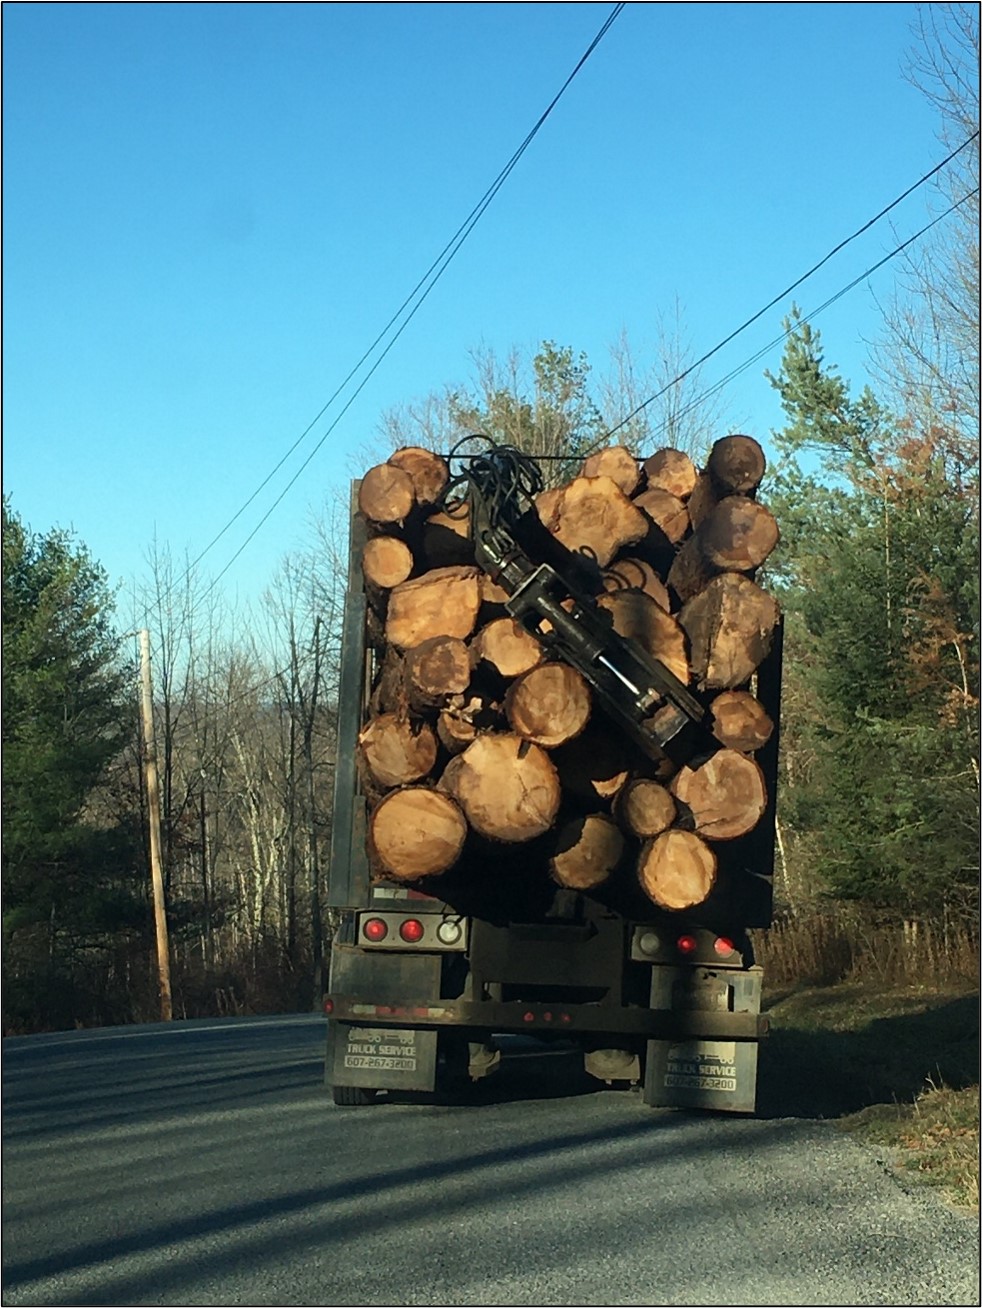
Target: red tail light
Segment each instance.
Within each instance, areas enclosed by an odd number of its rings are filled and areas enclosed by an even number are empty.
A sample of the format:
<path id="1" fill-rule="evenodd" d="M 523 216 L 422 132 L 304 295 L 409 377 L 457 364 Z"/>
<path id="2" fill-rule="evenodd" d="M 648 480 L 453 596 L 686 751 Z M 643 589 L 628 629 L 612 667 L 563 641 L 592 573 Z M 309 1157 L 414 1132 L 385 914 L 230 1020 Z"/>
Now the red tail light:
<path id="1" fill-rule="evenodd" d="M 362 929 L 365 938 L 372 942 L 378 942 L 384 939 L 388 933 L 388 927 L 384 920 L 377 918 L 371 918 L 364 922 Z"/>
<path id="2" fill-rule="evenodd" d="M 416 943 L 423 937 L 424 929 L 422 922 L 416 919 L 408 919 L 400 925 L 399 932 L 402 939 L 409 943 Z"/>
<path id="3" fill-rule="evenodd" d="M 699 946 L 695 936 L 686 934 L 679 937 L 676 942 L 676 946 L 680 954 L 687 956 L 695 952 Z"/>
<path id="4" fill-rule="evenodd" d="M 717 955 L 721 957 L 727 957 L 736 952 L 736 948 L 734 944 L 730 939 L 723 937 L 718 937 L 714 943 L 714 949 Z"/>

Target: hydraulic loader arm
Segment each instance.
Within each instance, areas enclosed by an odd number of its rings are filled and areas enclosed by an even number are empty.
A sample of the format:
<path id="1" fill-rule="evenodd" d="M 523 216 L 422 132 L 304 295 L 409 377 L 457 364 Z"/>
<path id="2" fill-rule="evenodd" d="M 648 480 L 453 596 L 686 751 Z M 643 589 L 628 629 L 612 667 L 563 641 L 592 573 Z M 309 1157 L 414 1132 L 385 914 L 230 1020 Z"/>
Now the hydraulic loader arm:
<path id="1" fill-rule="evenodd" d="M 505 608 L 553 654 L 583 674 L 608 714 L 655 760 L 665 755 L 681 766 L 720 747 L 709 728 L 706 709 L 670 669 L 632 641 L 615 633 L 610 616 L 595 603 L 594 596 L 599 588 L 599 569 L 584 556 L 570 552 L 545 529 L 536 512 L 533 496 L 544 484 L 537 464 L 511 447 L 495 446 L 487 453 L 469 458 L 467 469 L 452 485 L 468 484 L 470 522 L 477 563 L 509 594 Z"/>

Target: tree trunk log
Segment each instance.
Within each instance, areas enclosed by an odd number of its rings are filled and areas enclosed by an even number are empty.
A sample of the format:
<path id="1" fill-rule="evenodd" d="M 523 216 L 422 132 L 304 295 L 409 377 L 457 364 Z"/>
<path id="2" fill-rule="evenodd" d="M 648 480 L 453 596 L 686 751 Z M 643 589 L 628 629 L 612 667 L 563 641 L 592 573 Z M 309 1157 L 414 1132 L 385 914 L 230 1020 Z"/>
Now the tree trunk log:
<path id="1" fill-rule="evenodd" d="M 384 590 L 389 590 L 410 578 L 414 565 L 413 555 L 408 545 L 398 537 L 381 535 L 373 538 L 366 543 L 363 554 L 363 572 L 367 582 Z"/>
<path id="2" fill-rule="evenodd" d="M 760 445 L 754 438 L 744 435 L 731 435 L 718 439 L 713 445 L 707 464 L 707 471 L 718 489 L 725 495 L 733 494 L 750 495 L 758 488 L 766 469 L 766 458 Z"/>
<path id="3" fill-rule="evenodd" d="M 654 567 L 644 560 L 636 558 L 625 558 L 614 562 L 603 574 L 603 586 L 605 591 L 612 592 L 629 589 L 642 591 L 651 597 L 662 608 L 668 613 L 670 605 L 667 587 Z"/>
<path id="4" fill-rule="evenodd" d="M 668 668 L 684 685 L 688 683 L 690 670 L 686 647 L 685 635 L 677 619 L 668 613 L 650 595 L 640 591 L 629 590 L 609 592 L 598 597 L 597 606 L 612 614 L 614 630 L 619 634 L 633 641 Z"/>
<path id="5" fill-rule="evenodd" d="M 679 830 L 668 830 L 643 846 L 638 865 L 638 880 L 646 895 L 659 907 L 678 911 L 696 907 L 707 899 L 715 883 L 717 863 L 716 856 L 710 847 L 695 833 Z"/>
<path id="6" fill-rule="evenodd" d="M 371 780 L 378 786 L 387 789 L 417 781 L 429 775 L 436 761 L 437 753 L 436 738 L 431 728 L 424 724 L 412 725 L 409 720 L 391 712 L 371 720 L 363 729 L 358 737 L 360 756 Z"/>
<path id="7" fill-rule="evenodd" d="M 569 821 L 559 832 L 554 853 L 550 861 L 550 870 L 553 879 L 561 886 L 583 890 L 594 888 L 606 882 L 619 864 L 624 852 L 624 838 L 614 822 L 605 815 L 593 814 Z"/>
<path id="8" fill-rule="evenodd" d="M 610 801 L 628 780 L 630 773 L 630 760 L 625 742 L 605 721 L 594 717 L 580 735 L 556 750 L 553 756 L 561 780 L 564 793 L 582 806 L 594 807 L 598 799 Z"/>
<path id="9" fill-rule="evenodd" d="M 409 703 L 416 711 L 425 711 L 444 707 L 450 696 L 461 694 L 467 689 L 471 677 L 470 654 L 467 646 L 461 639 L 445 636 L 436 636 L 407 651 L 403 665 Z"/>
<path id="10" fill-rule="evenodd" d="M 369 848 L 371 861 L 387 876 L 401 881 L 410 881 L 444 872 L 456 862 L 463 848 L 467 833 L 467 822 L 453 798 L 434 790 L 420 787 L 396 790 L 382 800 L 371 816 L 369 827 Z"/>
<path id="11" fill-rule="evenodd" d="M 546 654 L 539 641 L 512 617 L 504 617 L 492 621 L 482 628 L 471 643 L 471 658 L 475 669 L 483 661 L 507 680 L 520 676 L 541 664 Z"/>
<path id="12" fill-rule="evenodd" d="M 654 487 L 635 497 L 634 504 L 641 509 L 671 544 L 675 545 L 684 538 L 690 527 L 690 518 L 686 506 L 681 499 L 660 488 Z"/>
<path id="13" fill-rule="evenodd" d="M 567 485 L 547 516 L 546 525 L 570 551 L 587 553 L 601 567 L 606 567 L 620 550 L 645 538 L 649 529 L 649 520 L 627 497 L 617 484 L 608 476 L 578 477 Z"/>
<path id="14" fill-rule="evenodd" d="M 634 835 L 646 839 L 653 838 L 669 828 L 675 819 L 677 808 L 670 791 L 656 781 L 646 778 L 635 778 L 627 783 L 619 793 L 614 803 L 614 815 L 621 826 Z"/>
<path id="15" fill-rule="evenodd" d="M 400 649 L 406 650 L 437 636 L 450 636 L 465 640 L 472 633 L 480 604 L 479 576 L 477 567 L 456 566 L 431 570 L 420 577 L 403 583 L 391 590 L 385 627 L 385 640 Z"/>
<path id="16" fill-rule="evenodd" d="M 553 748 L 572 740 L 584 730 L 591 714 L 592 698 L 588 684 L 578 671 L 563 662 L 543 663 L 526 673 L 510 686 L 504 701 L 505 712 L 510 726 L 516 734 L 545 748 Z"/>
<path id="17" fill-rule="evenodd" d="M 471 828 L 491 840 L 519 843 L 531 840 L 549 830 L 557 816 L 561 795 L 558 775 L 547 753 L 539 747 L 514 734 L 504 733 L 479 737 L 453 761 L 452 794 L 464 810 Z"/>
<path id="18" fill-rule="evenodd" d="M 697 835 L 710 840 L 730 840 L 746 834 L 755 827 L 766 807 L 767 797 L 763 772 L 757 763 L 745 755 L 732 750 L 722 749 L 697 768 L 683 767 L 670 784 L 670 788 L 677 801 L 690 811 Z"/>
<path id="19" fill-rule="evenodd" d="M 742 690 L 729 690 L 717 695 L 710 705 L 714 735 L 727 748 L 743 753 L 751 753 L 763 747 L 771 737 L 774 724 L 767 712 L 752 693 Z"/>
<path id="20" fill-rule="evenodd" d="M 424 506 L 429 506 L 437 502 L 449 479 L 449 469 L 444 459 L 434 452 L 420 447 L 408 446 L 398 450 L 389 457 L 388 463 L 407 473 L 411 478 L 417 503 Z"/>
<path id="21" fill-rule="evenodd" d="M 587 478 L 606 476 L 611 478 L 627 496 L 633 495 L 641 483 L 641 470 L 637 459 L 626 446 L 611 446 L 595 452 L 587 457 L 583 464 L 581 475 Z"/>
<path id="22" fill-rule="evenodd" d="M 745 684 L 769 651 L 774 630 L 779 618 L 778 606 L 775 600 L 742 574 L 724 573 L 714 578 L 707 586 L 684 605 L 678 618 L 689 638 L 693 675 L 701 689 L 735 689 Z"/>
<path id="23" fill-rule="evenodd" d="M 415 505 L 415 496 L 412 479 L 406 471 L 385 462 L 369 470 L 361 481 L 358 494 L 359 509 L 370 521 L 380 524 L 403 524 Z"/>
<path id="24" fill-rule="evenodd" d="M 766 507 L 744 496 L 732 495 L 721 500 L 701 522 L 676 556 L 668 575 L 668 582 L 683 602 L 702 590 L 714 576 L 722 572 L 752 572 L 769 556 L 779 539 L 777 523 Z"/>
<path id="25" fill-rule="evenodd" d="M 431 513 L 422 525 L 421 553 L 429 568 L 438 568 L 469 565 L 474 562 L 473 542 L 470 537 L 470 525 L 469 506 L 465 503 L 458 503 L 443 510 Z"/>
<path id="26" fill-rule="evenodd" d="M 720 439 L 714 444 L 705 470 L 699 477 L 688 502 L 688 508 L 693 527 L 698 527 L 723 498 L 736 494 L 753 498 L 766 468 L 765 456 L 758 442 L 749 436 L 732 435 Z"/>
<path id="27" fill-rule="evenodd" d="M 660 489 L 681 500 L 686 500 L 694 489 L 698 475 L 697 469 L 687 454 L 676 449 L 666 448 L 656 452 L 644 462 L 643 469 L 648 489 Z"/>
<path id="28" fill-rule="evenodd" d="M 461 753 L 483 732 L 500 729 L 503 725 L 503 715 L 501 705 L 480 695 L 463 696 L 455 696 L 452 702 L 440 713 L 437 723 L 437 735 L 446 750 L 453 756 Z"/>

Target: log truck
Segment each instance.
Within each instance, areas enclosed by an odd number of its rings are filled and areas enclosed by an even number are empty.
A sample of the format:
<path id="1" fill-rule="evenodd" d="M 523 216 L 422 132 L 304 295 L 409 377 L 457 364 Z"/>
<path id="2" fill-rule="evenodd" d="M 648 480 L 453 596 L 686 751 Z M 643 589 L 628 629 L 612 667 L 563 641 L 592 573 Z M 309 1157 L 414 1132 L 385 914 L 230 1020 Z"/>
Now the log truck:
<path id="1" fill-rule="evenodd" d="M 683 913 L 658 907 L 628 875 L 586 891 L 558 885 L 547 874 L 548 836 L 526 843 L 520 851 L 469 834 L 457 861 L 443 874 L 409 882 L 388 877 L 373 859 L 369 827 L 371 801 L 355 761 L 382 655 L 382 642 L 372 629 L 361 558 L 371 529 L 359 507 L 355 483 L 340 667 L 337 752 L 328 901 L 340 920 L 332 944 L 328 990 L 325 1082 L 337 1106 L 367 1105 L 401 1092 L 433 1092 L 478 1081 L 500 1067 L 500 1036 L 518 1034 L 580 1048 L 586 1071 L 600 1083 L 638 1088 L 644 1105 L 750 1113 L 755 1109 L 759 1042 L 767 1028 L 760 1011 L 762 971 L 755 961 L 749 932 L 771 922 L 781 658 L 780 624 L 752 680 L 754 694 L 776 727 L 755 758 L 766 781 L 766 810 L 751 832 L 722 846 L 720 874 L 706 901 Z M 488 443 L 479 454 L 457 455 L 445 502 L 466 505 L 474 562 L 504 591 L 506 612 L 544 646 L 547 660 L 573 666 L 591 689 L 595 720 L 653 765 L 696 768 L 720 749 L 704 693 L 686 684 L 655 655 L 615 630 L 608 612 L 597 604 L 599 570 L 587 554 L 568 549 L 543 526 L 534 504 L 544 482 L 540 465 L 513 448 Z"/>

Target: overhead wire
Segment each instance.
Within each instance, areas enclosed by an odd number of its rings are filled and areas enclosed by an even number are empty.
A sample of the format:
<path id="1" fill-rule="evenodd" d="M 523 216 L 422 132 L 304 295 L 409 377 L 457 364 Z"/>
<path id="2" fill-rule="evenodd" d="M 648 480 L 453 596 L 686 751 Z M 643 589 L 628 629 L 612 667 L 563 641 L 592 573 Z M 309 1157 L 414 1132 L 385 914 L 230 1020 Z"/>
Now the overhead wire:
<path id="1" fill-rule="evenodd" d="M 412 320 L 555 108 L 570 85 L 625 7 L 625 3 L 616 3 L 606 19 L 557 92 L 498 175 L 395 312 L 309 424 L 266 477 L 222 528 L 188 566 L 184 579 L 224 536 L 295 452 L 362 368 L 402 316 L 409 309 L 405 318 L 339 413 L 323 433 L 313 449 L 250 533 L 209 586 L 209 592 L 225 574 L 264 525 L 322 447 Z"/>
<path id="2" fill-rule="evenodd" d="M 941 161 L 850 235 L 836 245 L 815 264 L 746 320 L 654 394 L 646 399 L 588 447 L 588 452 L 593 451 L 628 424 L 649 406 L 699 368 L 769 311 L 795 291 L 843 249 L 867 231 L 950 163 L 980 135 L 976 130 Z"/>
<path id="3" fill-rule="evenodd" d="M 673 417 L 683 417 L 727 385 L 754 364 L 765 357 L 786 340 L 801 326 L 811 321 L 848 293 L 867 280 L 883 266 L 906 249 L 979 192 L 979 188 L 974 188 L 864 271 L 807 314 L 797 317 L 793 324 L 739 365 L 681 407 Z M 654 430 L 656 435 L 665 430 L 670 424 L 666 422 Z M 668 386 L 674 385 L 689 373 L 689 369 Z"/>
<path id="4" fill-rule="evenodd" d="M 681 408 L 676 416 L 682 416 L 703 402 L 773 350 L 791 336 L 798 327 L 811 321 L 866 280 L 887 263 L 901 253 L 979 192 L 979 188 L 974 188 L 864 271 L 846 284 L 814 309 L 796 319 L 795 323 Z M 256 694 L 283 677 L 290 670 L 289 666 L 274 673 L 228 701 L 229 705 Z M 664 430 L 667 424 L 656 430 Z"/>

